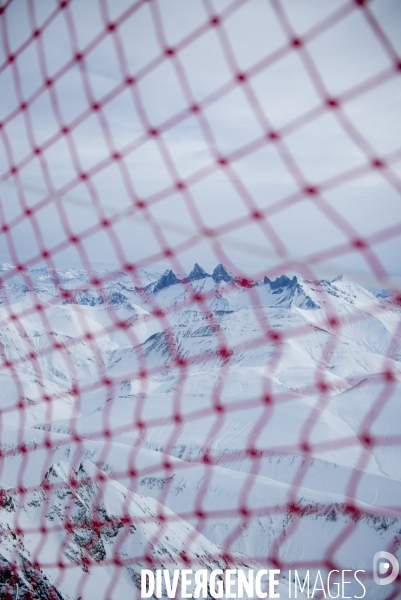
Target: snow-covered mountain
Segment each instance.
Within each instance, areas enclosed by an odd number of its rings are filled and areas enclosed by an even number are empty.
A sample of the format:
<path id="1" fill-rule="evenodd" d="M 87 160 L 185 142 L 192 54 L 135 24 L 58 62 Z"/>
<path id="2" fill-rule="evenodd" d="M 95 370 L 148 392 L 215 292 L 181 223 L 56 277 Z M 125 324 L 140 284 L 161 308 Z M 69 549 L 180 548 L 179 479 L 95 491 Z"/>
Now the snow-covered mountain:
<path id="1" fill-rule="evenodd" d="M 190 566 L 194 570 L 226 569 L 230 566 L 239 569 L 250 568 L 244 557 L 232 555 L 229 564 L 222 554 L 222 550 L 170 510 L 149 496 L 143 496 L 129 491 L 89 461 L 84 460 L 75 472 L 67 462 L 52 465 L 40 486 L 21 497 L 5 495 L 3 503 L 5 507 L 1 520 L 2 540 L 1 554 L 6 573 L 4 579 L 10 586 L 13 577 L 11 565 L 17 563 L 20 567 L 13 583 L 19 585 L 19 597 L 25 597 L 31 592 L 34 598 L 65 598 L 82 597 L 97 600 L 102 590 L 112 589 L 112 598 L 125 597 L 140 589 L 141 569 L 148 569 L 151 563 L 161 569 L 168 569 L 173 580 L 173 570 Z M 55 578 L 54 566 L 56 556 L 59 570 L 66 570 L 63 578 L 51 585 Z M 19 535 L 12 534 L 14 517 L 18 510 Z M 41 523 L 46 523 L 46 536 L 41 531 Z M 32 555 L 40 566 L 32 563 Z"/>
<path id="2" fill-rule="evenodd" d="M 37 598 L 100 598 L 99 591 L 114 590 L 107 597 L 118 598 L 136 593 L 139 569 L 146 568 L 146 556 L 170 556 L 166 569 L 178 568 L 184 550 L 196 568 L 224 568 L 227 547 L 238 564 L 268 565 L 274 556 L 284 563 L 316 563 L 328 556 L 345 569 L 371 569 L 373 554 L 390 546 L 400 529 L 401 469 L 398 439 L 401 408 L 399 401 L 401 369 L 401 307 L 391 294 L 366 289 L 343 275 L 331 281 L 310 281 L 284 275 L 257 281 L 237 277 L 220 264 L 208 273 L 197 263 L 187 275 L 179 276 L 172 270 L 162 273 L 91 273 L 40 268 L 18 272 L 7 264 L 0 269 L 1 439 L 3 457 L 0 478 L 4 501 L 0 509 L 1 557 L 6 582 L 13 576 L 8 564 L 19 563 L 19 590 L 39 589 Z M 379 590 L 369 578 L 365 583 L 371 599 L 385 599 L 390 589 Z M 83 525 L 68 535 L 68 519 Z M 349 535 L 338 546 L 335 539 L 348 527 Z M 160 510 L 169 515 L 164 530 L 160 523 Z M 93 531 L 93 519 L 102 521 Z"/>

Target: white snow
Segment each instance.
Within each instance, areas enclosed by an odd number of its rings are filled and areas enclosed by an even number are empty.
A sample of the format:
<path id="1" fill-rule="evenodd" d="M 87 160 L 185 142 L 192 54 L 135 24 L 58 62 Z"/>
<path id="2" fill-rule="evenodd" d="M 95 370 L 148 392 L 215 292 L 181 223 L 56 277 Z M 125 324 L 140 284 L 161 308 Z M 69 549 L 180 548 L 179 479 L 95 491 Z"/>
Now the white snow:
<path id="1" fill-rule="evenodd" d="M 99 591 L 114 586 L 111 598 L 120 598 L 137 592 L 134 573 L 146 568 L 145 547 L 157 556 L 167 550 L 171 560 L 166 569 L 182 563 L 180 552 L 187 551 L 195 564 L 217 569 L 212 560 L 224 563 L 222 547 L 229 546 L 239 564 L 268 565 L 276 536 L 291 530 L 293 517 L 286 508 L 290 497 L 304 508 L 298 527 L 281 543 L 280 556 L 284 561 L 318 561 L 351 519 L 343 507 L 351 501 L 371 515 L 359 519 L 351 536 L 338 549 L 335 558 L 346 568 L 371 568 L 373 553 L 386 547 L 400 529 L 399 499 L 401 495 L 400 446 L 386 441 L 399 434 L 401 377 L 400 310 L 385 294 L 375 294 L 343 276 L 328 283 L 281 279 L 275 284 L 259 282 L 249 289 L 236 281 L 216 283 L 211 276 L 152 290 L 160 274 L 142 273 L 144 291 L 124 272 L 105 279 L 100 288 L 89 285 L 90 275 L 70 269 L 57 273 L 63 287 L 75 291 L 67 302 L 58 293 L 54 273 L 39 269 L 9 278 L 2 288 L 0 311 L 0 348 L 3 360 L 17 361 L 13 370 L 3 365 L 0 374 L 1 443 L 4 453 L 0 484 L 15 500 L 21 511 L 0 510 L 0 529 L 15 528 L 17 515 L 22 554 L 49 565 L 42 572 L 65 598 L 99 598 Z M 76 516 L 100 510 L 120 521 L 126 513 L 138 529 L 128 535 L 125 523 L 112 535 L 102 533 L 96 550 L 88 550 L 76 540 L 69 545 L 64 529 L 41 535 L 40 522 L 63 524 L 72 501 Z M 14 560 L 17 542 L 7 533 L 0 554 L 5 560 Z M 42 488 L 46 477 L 70 490 L 65 499 Z M 117 549 L 133 565 L 121 567 L 118 577 L 112 560 Z M 244 497 L 253 516 L 243 523 L 238 511 Z M 54 556 L 69 564 L 60 582 Z M 360 435 L 367 426 L 376 443 L 368 447 Z M 387 596 L 367 581 L 368 591 L 380 600 Z M 305 458 L 301 445 L 307 431 L 311 452 Z M 196 515 L 201 497 L 207 519 L 200 522 Z M 69 485 L 76 477 L 86 480 L 80 492 Z M 224 360 L 217 351 L 223 343 L 233 352 Z M 323 397 L 315 385 L 318 377 L 329 387 Z M 35 311 L 31 283 L 42 306 L 42 312 Z M 303 463 L 306 471 L 296 488 L 292 486 Z M 184 373 L 175 361 L 176 353 L 188 363 Z M 201 461 L 207 444 L 211 461 L 207 466 Z M 246 453 L 251 438 L 258 460 Z M 31 490 L 21 498 L 15 489 L 22 485 Z M 100 377 L 110 377 L 115 384 L 107 388 Z M 70 435 L 76 430 L 83 441 L 77 444 Z M 50 438 L 53 449 L 49 452 L 41 443 Z M 168 516 L 165 526 L 158 519 L 159 511 Z M 178 425 L 174 418 L 178 409 L 184 420 Z M 266 331 L 280 334 L 279 341 L 267 336 Z M 23 441 L 29 452 L 23 456 L 19 450 Z M 267 404 L 262 400 L 268 393 L 275 402 Z M 79 384 L 79 400 L 70 389 Z M 88 555 L 89 569 L 83 567 L 82 557 Z M 212 409 L 216 402 L 225 410 L 218 413 Z M 206 294 L 202 302 L 193 297 L 198 293 Z M 3 272 L 12 272 L 11 265 L 2 265 Z M 392 373 L 391 382 L 382 375 L 384 371 Z M 113 435 L 105 438 L 105 424 Z M 145 428 L 135 426 L 140 418 Z M 357 486 L 349 485 L 358 476 Z"/>

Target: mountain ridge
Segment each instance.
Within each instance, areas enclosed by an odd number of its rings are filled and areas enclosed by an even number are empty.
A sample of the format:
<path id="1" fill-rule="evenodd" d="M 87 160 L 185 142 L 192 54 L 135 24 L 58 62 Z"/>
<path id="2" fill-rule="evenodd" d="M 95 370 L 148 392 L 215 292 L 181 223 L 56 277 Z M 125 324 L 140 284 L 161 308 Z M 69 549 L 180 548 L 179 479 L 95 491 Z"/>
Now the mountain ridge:
<path id="1" fill-rule="evenodd" d="M 0 371 L 3 466 L 0 483 L 4 495 L 20 502 L 25 531 L 38 529 L 35 501 L 56 521 L 62 534 L 66 506 L 51 493 L 48 504 L 38 496 L 29 506 L 18 496 L 21 451 L 27 455 L 30 468 L 24 471 L 24 486 L 45 494 L 47 484 L 57 489 L 87 459 L 96 466 L 83 465 L 88 483 L 87 494 L 99 478 L 114 480 L 112 496 L 138 492 L 148 509 L 155 499 L 194 529 L 200 500 L 205 512 L 202 534 L 221 553 L 226 544 L 249 562 L 268 555 L 276 537 L 286 532 L 281 548 L 285 562 L 308 559 L 317 563 L 352 517 L 346 511 L 350 504 L 361 509 L 353 539 L 341 546 L 341 559 L 347 568 L 368 567 L 376 547 L 387 544 L 399 526 L 397 505 L 401 492 L 398 448 L 385 442 L 398 434 L 401 410 L 397 397 L 401 390 L 400 307 L 342 275 L 332 280 L 311 281 L 286 275 L 255 281 L 235 277 L 220 264 L 209 274 L 199 264 L 186 275 L 178 277 L 173 271 L 151 277 L 145 288 L 138 288 L 129 273 L 109 274 L 94 280 L 69 271 L 61 288 L 43 272 L 36 272 L 34 293 L 26 277 L 4 278 L 2 284 L 0 347 L 3 367 Z M 104 510 L 110 519 L 103 528 L 116 536 L 93 532 L 92 546 L 84 526 L 73 544 L 64 546 L 79 573 L 87 551 L 94 572 L 125 527 L 114 508 L 109 515 L 106 502 Z M 297 501 L 302 515 L 299 534 L 292 534 L 288 498 Z M 375 412 L 370 445 L 366 440 L 366 420 L 386 389 L 384 408 Z M 246 485 L 249 519 L 245 528 L 236 531 Z M 0 508 L 0 527 L 12 526 L 11 499 Z M 31 573 L 42 580 L 46 599 L 52 597 L 50 573 Z M 54 467 L 49 481 L 38 481 L 39 473 L 49 473 L 49 453 L 42 450 L 50 443 Z M 90 499 L 83 495 L 74 515 L 92 511 Z M 16 541 L 8 533 L 3 540 L 12 553 L 2 557 L 10 562 Z M 135 577 L 124 571 L 127 590 L 136 591 Z M 92 585 L 108 585 L 106 569 Z M 301 485 L 294 488 L 292 484 L 301 468 L 305 474 Z M 142 545 L 152 540 L 152 530 L 141 534 Z M 364 550 L 358 563 L 353 549 L 356 543 Z M 307 456 L 302 443 L 305 429 L 309 431 Z M 56 547 L 49 545 L 48 563 L 53 561 Z M 137 475 L 131 477 L 133 452 Z M 359 480 L 350 497 L 350 481 Z M 250 477 L 256 464 L 258 475 Z"/>

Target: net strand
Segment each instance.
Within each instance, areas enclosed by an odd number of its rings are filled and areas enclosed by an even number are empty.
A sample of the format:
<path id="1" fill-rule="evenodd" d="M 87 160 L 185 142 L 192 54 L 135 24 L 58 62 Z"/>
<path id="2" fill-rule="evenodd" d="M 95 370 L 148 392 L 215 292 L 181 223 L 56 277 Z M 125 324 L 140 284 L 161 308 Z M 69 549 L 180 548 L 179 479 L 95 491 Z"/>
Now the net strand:
<path id="1" fill-rule="evenodd" d="M 400 200 L 400 147 L 380 151 L 347 107 L 400 78 L 401 60 L 390 34 L 374 10 L 374 2 L 348 0 L 299 33 L 286 3 L 274 0 L 267 3 L 283 41 L 242 69 L 240 48 L 229 25 L 251 7 L 249 0 L 234 0 L 218 11 L 211 0 L 199 2 L 203 18 L 172 45 L 164 6 L 155 0 L 134 1 L 117 16 L 106 0 L 95 2 L 101 25 L 97 32 L 83 36 L 73 0 L 63 0 L 41 20 L 36 2 L 29 0 L 18 9 L 26 12 L 30 35 L 18 43 L 11 1 L 0 6 L 3 59 L 0 75 L 10 77 L 16 103 L 1 113 L 0 134 L 5 159 L 1 167 L 0 230 L 13 267 L 1 272 L 1 376 L 12 382 L 15 401 L 0 406 L 0 435 L 8 440 L 10 417 L 16 430 L 14 441 L 0 446 L 0 477 L 9 478 L 10 465 L 17 465 L 14 483 L 0 488 L 0 516 L 11 509 L 7 532 L 0 520 L 0 535 L 8 552 L 0 566 L 0 577 L 11 590 L 18 584 L 32 599 L 40 588 L 52 599 L 71 586 L 69 571 L 75 574 L 74 598 L 90 597 L 91 576 L 99 566 L 110 574 L 101 591 L 103 599 L 120 597 L 127 575 L 136 587 L 135 568 L 200 567 L 196 552 L 219 526 L 222 530 L 207 559 L 225 569 L 242 564 L 238 549 L 260 519 L 270 519 L 269 549 L 252 548 L 247 558 L 254 564 L 283 569 L 347 569 L 342 558 L 365 519 L 400 522 L 400 505 L 372 506 L 358 500 L 375 448 L 400 450 L 401 435 L 382 433 L 377 425 L 396 397 L 400 376 L 397 360 L 401 330 L 399 321 L 385 340 L 387 345 L 374 372 L 342 376 L 343 384 L 353 390 L 362 384 L 377 390 L 351 436 L 347 428 L 331 440 L 319 437 L 336 399 L 337 382 L 328 375 L 350 327 L 358 328 L 369 318 L 382 322 L 399 312 L 400 280 L 391 273 L 379 248 L 400 238 L 400 221 L 365 232 L 332 198 L 332 193 L 374 176 Z M 311 47 L 353 17 L 361 19 L 384 53 L 386 65 L 334 95 Z M 286 268 L 301 275 L 311 287 L 319 285 L 320 317 L 285 328 L 263 304 L 264 281 L 251 279 L 234 259 L 237 250 L 277 261 L 262 274 L 274 278 Z M 361 160 L 320 178 L 310 176 L 292 139 L 329 116 Z M 394 295 L 382 302 L 373 296 L 354 312 L 340 313 L 329 287 L 315 282 L 318 266 L 330 273 L 334 259 L 358 256 L 370 274 L 358 278 L 390 287 Z M 256 82 L 295 55 L 316 97 L 312 106 L 278 123 Z M 318 250 L 297 254 L 274 219 L 307 205 L 333 227 L 339 237 Z M 340 502 L 304 499 L 315 458 L 347 450 L 354 458 Z M 266 149 L 275 153 L 289 179 L 291 191 L 263 204 L 240 167 Z M 275 384 L 291 344 L 308 345 L 311 336 L 325 334 L 312 375 L 305 383 L 277 391 Z M 211 111 L 237 93 L 258 133 L 230 145 L 222 141 Z M 217 44 L 227 75 L 200 95 L 185 54 L 206 39 Z M 241 206 L 241 214 L 228 210 L 221 223 L 211 226 L 196 188 L 216 176 L 224 179 Z M 186 276 L 186 253 L 205 244 L 213 257 L 235 274 L 211 290 Z M 308 518 L 341 521 L 318 559 L 312 554 L 292 559 L 288 545 L 298 543 Z M 170 69 L 171 86 L 176 85 L 185 104 L 156 119 L 143 85 L 163 67 Z M 133 70 L 123 28 L 139 21 L 146 10 L 157 48 L 155 55 Z M 196 125 L 207 160 L 185 175 L 170 136 L 190 122 Z M 266 467 L 279 457 L 292 457 L 293 463 L 282 500 L 254 505 Z M 264 350 L 267 355 L 258 375 L 261 382 L 258 393 L 227 400 L 228 383 L 236 377 L 240 356 L 258 357 Z M 293 440 L 266 440 L 266 433 L 281 408 L 308 399 L 306 416 Z M 167 178 L 158 189 L 144 192 L 132 172 L 132 160 L 151 145 Z M 229 303 L 239 289 L 249 315 L 244 320 L 245 339 L 236 341 L 220 310 L 215 309 L 216 299 Z M 144 225 L 154 247 L 134 262 L 117 226 L 129 222 Z M 108 91 L 98 92 L 90 62 L 106 43 L 118 66 Z M 163 261 L 180 278 L 165 287 L 181 286 L 182 293 L 167 306 L 157 278 L 149 283 L 140 269 L 155 268 Z M 110 300 L 112 285 L 120 282 L 121 272 L 144 309 L 131 318 Z M 120 139 L 110 112 L 123 97 L 128 97 L 138 128 L 128 141 Z M 128 373 L 108 372 L 104 347 L 111 338 L 133 351 Z M 72 249 L 89 274 L 72 289 L 62 278 L 58 259 Z M 234 506 L 211 507 L 211 490 L 239 469 Z M 99 177 L 112 167 L 129 203 L 121 209 L 105 199 Z M 84 99 L 77 115 L 67 119 L 60 85 L 72 73 Z M 46 41 L 56 23 L 65 27 L 69 57 L 55 68 Z M 241 448 L 220 447 L 233 423 L 253 409 L 259 417 L 249 425 Z M 78 131 L 93 122 L 100 133 L 99 154 L 89 164 L 83 156 Z M 160 483 L 156 503 L 133 516 L 131 491 L 140 494 L 144 480 Z M 107 239 L 117 266 L 108 272 L 97 272 L 90 241 Z M 188 392 L 202 372 L 214 373 L 202 405 L 187 406 Z M 127 488 L 119 515 L 109 516 L 103 506 L 105 494 L 117 482 Z M 121 388 L 134 382 L 138 391 L 124 423 L 115 424 L 115 407 L 123 399 Z M 62 335 L 53 328 L 54 310 L 72 310 L 77 333 Z M 197 349 L 187 349 L 180 318 L 191 328 L 194 311 L 203 332 Z M 159 406 L 149 415 L 154 383 L 172 381 L 167 408 Z M 180 476 L 188 479 L 188 503 L 173 512 L 167 508 Z M 52 159 L 60 142 L 68 149 L 69 175 L 62 184 Z M 39 79 L 29 93 L 24 86 L 26 52 L 37 56 Z M 55 295 L 44 298 L 33 267 L 46 264 Z M 61 238 L 50 243 L 43 216 L 49 207 L 55 211 Z M 35 103 L 47 99 L 53 131 L 42 133 Z M 160 557 L 166 532 L 183 535 L 175 556 Z M 126 556 L 132 535 L 141 526 L 148 533 L 138 556 Z M 161 210 L 178 196 L 188 217 L 184 224 Z M 90 398 L 102 408 L 87 431 L 80 419 Z M 68 384 L 50 386 L 45 369 L 57 362 Z M 85 293 L 104 311 L 102 327 L 95 330 Z M 21 226 L 32 233 L 35 248 L 27 258 L 22 258 Z M 65 424 L 52 427 L 61 403 L 75 405 Z M 42 409 L 43 422 L 32 430 L 27 405 Z M 152 365 L 152 339 L 159 342 L 165 357 Z M 92 221 L 78 224 L 71 209 L 85 208 Z M 38 506 L 36 524 L 27 526 L 25 506 Z M 22 280 L 29 301 L 19 304 L 13 294 Z M 26 392 L 29 376 L 41 390 L 34 401 Z M 15 127 L 22 130 L 28 147 L 22 152 L 15 141 Z M 21 549 L 30 536 L 38 540 L 29 558 Z M 48 520 L 55 502 L 64 508 L 62 518 Z M 51 560 L 45 548 L 56 535 L 60 541 Z M 400 536 L 386 537 L 389 551 L 397 552 Z M 116 447 L 124 447 L 125 468 L 115 462 Z M 194 446 L 188 456 L 183 450 L 190 431 L 194 433 Z M 30 485 L 32 464 L 40 465 L 36 485 Z M 111 550 L 102 554 L 103 540 L 114 535 Z M 399 578 L 386 597 L 397 598 L 400 592 Z M 40 344 L 33 341 L 33 322 L 43 334 Z M 157 332 L 142 340 L 141 324 Z M 15 330 L 20 348 L 6 346 Z M 204 427 L 201 447 L 196 448 L 197 428 Z M 70 469 L 56 465 L 66 455 Z M 165 428 L 163 443 L 152 437 Z M 41 184 L 31 183 L 35 169 Z M 74 362 L 74 352 L 83 353 L 79 363 Z M 91 376 L 82 378 L 83 363 Z M 82 518 L 82 505 L 92 503 Z"/>

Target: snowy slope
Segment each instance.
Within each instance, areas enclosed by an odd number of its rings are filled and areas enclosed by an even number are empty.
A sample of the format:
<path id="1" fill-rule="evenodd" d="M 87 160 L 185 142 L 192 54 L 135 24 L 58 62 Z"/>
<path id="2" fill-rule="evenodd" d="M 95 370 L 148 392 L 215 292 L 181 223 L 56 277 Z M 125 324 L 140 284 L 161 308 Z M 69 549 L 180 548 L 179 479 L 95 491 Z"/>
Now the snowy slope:
<path id="1" fill-rule="evenodd" d="M 208 274 L 197 264 L 187 276 L 141 272 L 137 279 L 128 274 L 89 274 L 72 270 L 57 272 L 37 268 L 21 275 L 5 265 L 1 271 L 0 348 L 4 365 L 0 372 L 1 444 L 5 453 L 0 480 L 3 489 L 24 487 L 41 486 L 47 476 L 68 484 L 69 466 L 89 480 L 98 477 L 87 459 L 112 476 L 107 485 L 114 498 L 139 494 L 133 514 L 139 521 L 144 510 L 157 512 L 156 501 L 179 517 L 185 532 L 198 527 L 205 538 L 195 553 L 221 552 L 221 545 L 266 565 L 277 535 L 289 531 L 280 548 L 284 561 L 317 561 L 353 517 L 345 510 L 351 498 L 363 513 L 348 541 L 339 547 L 337 559 L 347 568 L 371 568 L 372 555 L 389 544 L 399 529 L 401 487 L 400 448 L 385 441 L 399 435 L 401 358 L 400 306 L 388 295 L 363 288 L 343 275 L 331 281 L 308 281 L 283 275 L 273 280 L 251 281 L 238 279 L 221 265 Z M 79 544 L 74 543 L 68 560 L 76 565 L 65 571 L 63 588 L 51 568 L 38 574 L 48 598 L 54 585 L 63 597 L 76 597 L 76 568 L 83 578 Z M 63 520 L 66 507 L 55 495 L 33 510 L 22 497 L 24 529 L 36 529 L 43 511 Z M 114 578 L 112 565 L 99 569 L 93 564 L 85 577 L 105 577 L 102 589 Z M 247 502 L 254 513 L 239 530 L 238 508 L 248 487 Z M 299 527 L 292 532 L 293 515 L 285 508 L 290 497 L 302 506 Z M 200 493 L 205 511 L 221 510 L 220 516 L 209 516 L 202 524 L 195 519 Z M 141 555 L 131 536 L 125 553 L 140 566 Z M 122 595 L 136 583 L 128 571 L 118 579 Z M 34 552 L 41 534 L 21 542 L 27 552 Z M 63 531 L 49 539 L 48 557 L 53 556 Z M 368 422 L 375 444 L 367 444 L 361 433 Z M 12 511 L 3 510 L 0 517 L 4 527 L 14 518 Z M 55 446 L 51 458 L 42 443 L 48 435 Z M 102 502 L 107 513 L 121 520 L 121 511 Z M 24 468 L 19 449 L 23 440 L 29 450 Z M 310 449 L 306 456 L 301 443 L 307 430 Z M 151 531 L 144 528 L 141 539 L 151 541 Z M 73 441 L 71 433 L 78 432 L 84 446 Z M 178 424 L 174 417 L 178 406 L 183 420 Z M 301 469 L 304 473 L 296 488 L 292 487 Z M 105 439 L 105 423 L 113 437 Z M 209 458 L 207 468 L 203 460 L 206 449 Z M 135 464 L 136 477 L 127 475 Z M 253 455 L 246 452 L 252 439 Z M 325 385 L 323 397 L 317 383 Z M 178 556 L 178 545 L 170 554 Z M 381 398 L 380 408 L 371 413 Z M 113 386 L 102 383 L 108 377 Z"/>
<path id="2" fill-rule="evenodd" d="M 2 534 L 1 556 L 5 565 L 17 562 L 23 565 L 18 581 L 20 594 L 37 593 L 38 579 L 42 585 L 42 597 L 74 598 L 79 596 L 96 600 L 103 590 L 110 590 L 114 598 L 139 595 L 141 570 L 149 567 L 149 559 L 157 568 L 169 570 L 172 580 L 174 569 L 190 568 L 194 571 L 232 568 L 245 569 L 259 566 L 233 554 L 229 564 L 223 556 L 221 549 L 168 509 L 152 498 L 130 492 L 122 485 L 111 479 L 90 461 L 83 461 L 75 472 L 65 461 L 51 466 L 41 486 L 21 498 L 5 493 L 5 510 L 0 511 L 0 526 Z M 12 533 L 17 505 L 19 529 L 17 536 Z M 44 525 L 47 529 L 45 537 L 40 531 Z M 62 568 L 64 572 L 62 579 L 58 574 Z M 285 588 L 283 583 L 279 588 L 285 594 Z M 58 568 L 54 567 L 56 557 Z"/>

